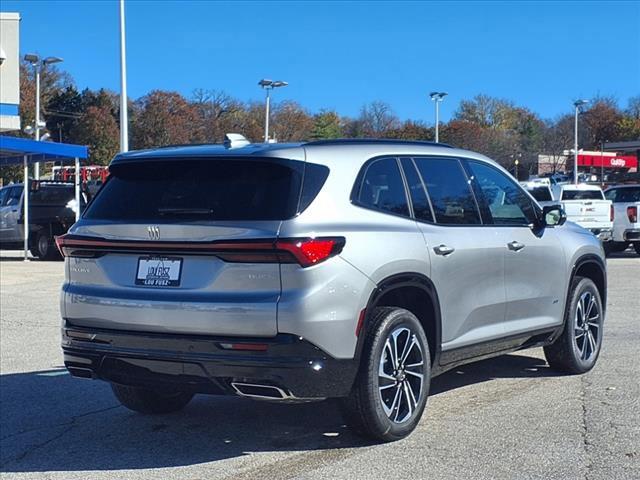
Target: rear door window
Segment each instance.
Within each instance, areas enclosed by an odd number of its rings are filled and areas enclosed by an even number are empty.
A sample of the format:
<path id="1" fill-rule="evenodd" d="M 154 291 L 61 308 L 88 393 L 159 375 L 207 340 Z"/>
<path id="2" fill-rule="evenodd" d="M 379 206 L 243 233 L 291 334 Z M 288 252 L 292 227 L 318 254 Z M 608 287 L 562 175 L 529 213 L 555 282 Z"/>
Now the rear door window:
<path id="1" fill-rule="evenodd" d="M 364 207 L 378 210 L 398 215 L 409 216 L 409 209 L 404 185 L 396 158 L 381 158 L 373 161 L 367 165 L 364 175 L 360 184 L 356 199 L 356 203 Z"/>
<path id="2" fill-rule="evenodd" d="M 416 165 L 426 186 L 437 223 L 448 225 L 473 225 L 482 224 L 480 214 L 467 177 L 458 159 L 454 158 L 435 158 L 415 158 Z"/>
<path id="3" fill-rule="evenodd" d="M 242 221 L 285 220 L 297 214 L 304 171 L 304 162 L 275 159 L 262 160 L 258 159 L 233 158 L 229 159 L 208 159 L 196 160 L 186 159 L 170 161 L 145 162 L 116 165 L 112 167 L 110 177 L 88 208 L 83 218 L 113 220 L 151 220 L 159 222 L 192 221 Z M 328 174 L 328 168 L 320 166 L 309 180 L 309 188 L 315 198 Z M 307 194 L 304 201 L 308 206 L 311 200 Z"/>

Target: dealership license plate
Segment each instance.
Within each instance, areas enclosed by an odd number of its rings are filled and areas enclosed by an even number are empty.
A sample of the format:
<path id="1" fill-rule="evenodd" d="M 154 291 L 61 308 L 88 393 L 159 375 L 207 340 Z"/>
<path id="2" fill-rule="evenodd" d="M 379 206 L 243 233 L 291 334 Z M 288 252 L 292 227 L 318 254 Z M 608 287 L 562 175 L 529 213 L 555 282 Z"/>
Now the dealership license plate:
<path id="1" fill-rule="evenodd" d="M 141 257 L 138 261 L 138 265 L 135 283 L 137 285 L 156 287 L 174 287 L 180 285 L 182 262 L 182 258 L 156 257 Z"/>

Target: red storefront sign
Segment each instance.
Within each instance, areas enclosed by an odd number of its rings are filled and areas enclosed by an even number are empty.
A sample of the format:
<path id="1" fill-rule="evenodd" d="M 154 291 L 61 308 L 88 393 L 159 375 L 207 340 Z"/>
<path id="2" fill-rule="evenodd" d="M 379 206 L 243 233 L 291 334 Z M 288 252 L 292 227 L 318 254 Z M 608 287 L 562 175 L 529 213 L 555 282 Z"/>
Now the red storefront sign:
<path id="1" fill-rule="evenodd" d="M 604 155 L 594 154 L 578 154 L 578 166 L 613 168 L 623 168 L 628 169 L 633 168 L 637 168 L 638 164 L 638 160 L 636 156 L 630 155 L 612 155 L 609 153 L 604 153 Z"/>

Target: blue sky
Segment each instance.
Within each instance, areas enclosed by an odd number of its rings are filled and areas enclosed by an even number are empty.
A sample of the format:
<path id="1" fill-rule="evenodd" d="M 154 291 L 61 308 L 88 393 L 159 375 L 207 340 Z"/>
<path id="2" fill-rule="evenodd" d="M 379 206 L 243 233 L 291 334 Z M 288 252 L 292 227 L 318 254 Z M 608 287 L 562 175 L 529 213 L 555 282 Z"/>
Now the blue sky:
<path id="1" fill-rule="evenodd" d="M 357 115 L 361 105 L 374 100 L 387 101 L 400 117 L 433 122 L 433 107 L 426 94 L 432 89 L 450 92 L 440 111 L 446 121 L 461 100 L 481 93 L 508 98 L 549 118 L 571 111 L 572 99 L 613 94 L 624 107 L 629 97 L 640 93 L 640 2 L 381 2 L 271 2 L 143 1 L 127 0 L 128 94 L 135 99 L 153 89 L 177 90 L 188 97 L 195 88 L 220 89 L 242 100 L 263 99 L 256 81 L 264 77 L 287 80 L 291 85 L 276 92 L 276 100 L 287 99 L 296 100 L 312 111 L 330 107 L 345 115 Z M 79 87 L 119 89 L 118 3 L 114 1 L 2 1 L 1 10 L 21 12 L 21 51 L 64 57 L 63 67 L 72 75 Z"/>

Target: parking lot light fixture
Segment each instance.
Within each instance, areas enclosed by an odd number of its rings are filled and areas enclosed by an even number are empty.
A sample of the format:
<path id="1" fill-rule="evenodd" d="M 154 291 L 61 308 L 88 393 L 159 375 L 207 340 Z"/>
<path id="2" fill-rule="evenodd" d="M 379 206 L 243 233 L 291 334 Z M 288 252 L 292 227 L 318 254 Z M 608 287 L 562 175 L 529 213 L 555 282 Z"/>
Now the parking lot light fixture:
<path id="1" fill-rule="evenodd" d="M 44 123 L 40 119 L 40 75 L 42 67 L 48 65 L 62 62 L 63 58 L 50 56 L 41 60 L 39 55 L 35 54 L 25 54 L 24 58 L 34 69 L 36 87 L 35 110 L 34 137 L 36 141 L 40 141 L 40 130 L 44 128 Z M 38 181 L 40 174 L 38 161 L 34 165 L 34 178 Z"/>
<path id="2" fill-rule="evenodd" d="M 432 92 L 428 95 L 430 95 L 431 100 L 433 100 L 435 104 L 435 143 L 439 142 L 439 103 L 443 101 L 444 97 L 448 96 L 447 92 Z"/>
<path id="3" fill-rule="evenodd" d="M 583 99 L 574 101 L 575 113 L 574 136 L 574 184 L 578 184 L 578 128 L 578 116 L 583 106 L 589 103 L 589 100 Z"/>
<path id="4" fill-rule="evenodd" d="M 275 81 L 268 79 L 262 79 L 257 83 L 266 91 L 265 114 L 265 125 L 264 142 L 267 143 L 269 142 L 269 127 L 270 105 L 270 91 L 275 88 L 284 87 L 288 85 L 288 82 L 279 80 Z"/>

